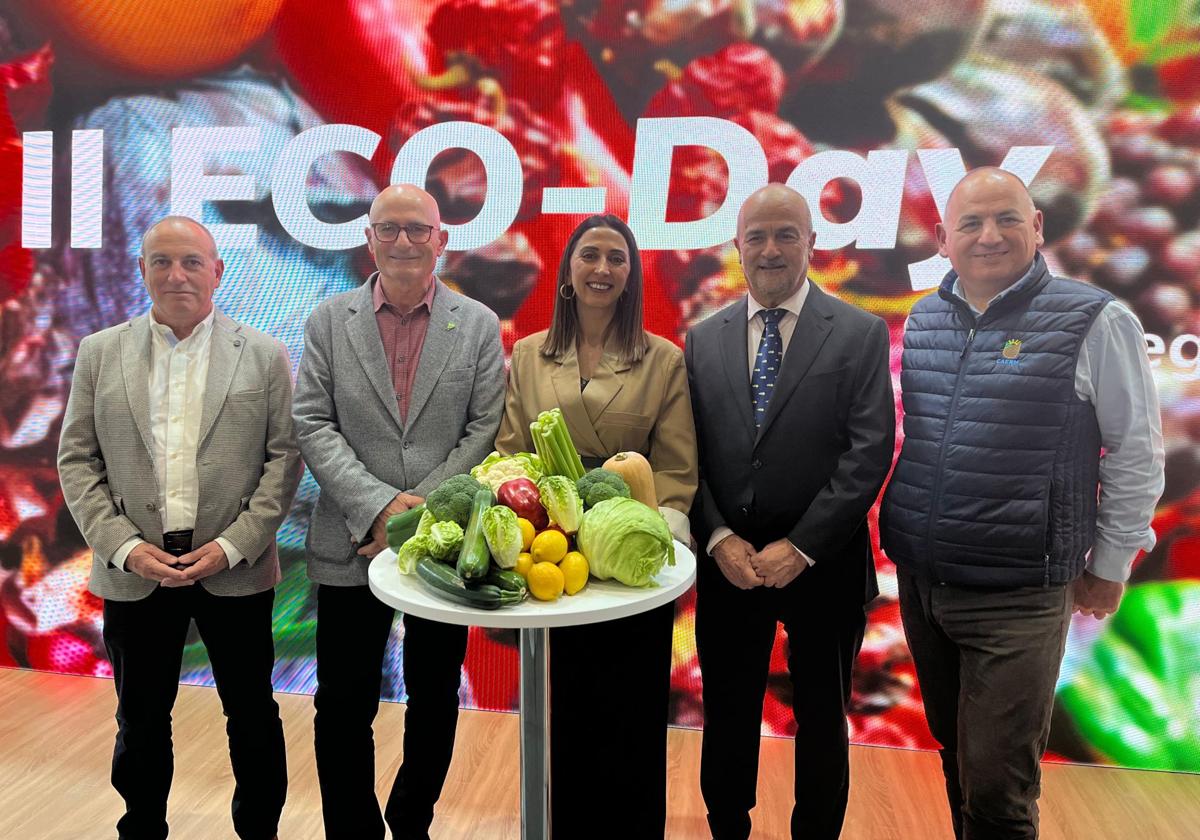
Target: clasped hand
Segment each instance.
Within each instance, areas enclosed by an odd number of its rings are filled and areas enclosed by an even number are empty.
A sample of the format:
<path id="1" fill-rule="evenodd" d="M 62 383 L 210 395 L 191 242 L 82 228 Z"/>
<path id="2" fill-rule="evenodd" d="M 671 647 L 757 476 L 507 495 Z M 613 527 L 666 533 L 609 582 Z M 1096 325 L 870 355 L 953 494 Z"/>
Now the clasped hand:
<path id="1" fill-rule="evenodd" d="M 229 568 L 228 559 L 223 548 L 214 539 L 178 558 L 147 542 L 142 542 L 131 550 L 125 562 L 126 569 L 144 578 L 155 581 L 166 587 L 178 587 L 191 585 L 197 581 Z"/>
<path id="2" fill-rule="evenodd" d="M 387 523 L 391 516 L 401 513 L 423 503 L 424 499 L 420 497 L 406 493 L 400 492 L 380 512 L 376 517 L 368 534 L 370 541 L 361 545 L 357 552 L 358 555 L 373 558 L 387 547 Z"/>
<path id="3" fill-rule="evenodd" d="M 729 535 L 714 547 L 713 556 L 722 572 L 729 582 L 741 589 L 749 589 L 761 586 L 780 588 L 787 586 L 807 568 L 808 564 L 800 553 L 785 539 L 774 541 L 757 553 L 751 544 L 736 535 Z"/>

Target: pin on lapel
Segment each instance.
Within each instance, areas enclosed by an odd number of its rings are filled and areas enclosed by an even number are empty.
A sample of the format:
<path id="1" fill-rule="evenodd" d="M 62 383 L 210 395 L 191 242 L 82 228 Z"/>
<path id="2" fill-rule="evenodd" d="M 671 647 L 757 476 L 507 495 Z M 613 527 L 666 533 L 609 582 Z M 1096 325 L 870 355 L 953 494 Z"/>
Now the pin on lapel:
<path id="1" fill-rule="evenodd" d="M 456 328 L 456 323 L 454 322 L 448 322 L 446 326 L 446 330 L 448 331 L 452 330 Z"/>

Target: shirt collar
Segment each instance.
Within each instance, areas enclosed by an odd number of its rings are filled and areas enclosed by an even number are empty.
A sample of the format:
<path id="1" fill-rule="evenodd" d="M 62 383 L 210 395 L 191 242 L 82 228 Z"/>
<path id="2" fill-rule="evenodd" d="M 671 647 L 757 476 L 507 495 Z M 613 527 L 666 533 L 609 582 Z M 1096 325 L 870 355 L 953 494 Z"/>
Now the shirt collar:
<path id="1" fill-rule="evenodd" d="M 437 284 L 435 277 L 431 275 L 427 290 L 421 300 L 406 312 L 401 312 L 400 308 L 390 302 L 385 294 L 377 271 L 369 278 L 372 283 L 372 300 L 373 310 L 377 313 L 386 304 L 401 315 L 410 315 L 424 305 L 428 311 L 431 311 Z"/>
<path id="2" fill-rule="evenodd" d="M 165 341 L 172 348 L 181 343 L 180 339 L 176 336 L 172 328 L 157 321 L 152 307 L 148 314 L 150 324 L 152 331 Z M 214 304 L 207 316 L 195 327 L 187 339 L 181 341 L 188 341 L 192 339 L 201 339 L 210 332 L 215 321 L 216 309 Z"/>
<path id="3" fill-rule="evenodd" d="M 1036 255 L 1029 268 L 1016 282 L 1008 286 L 988 301 L 988 308 L 1002 299 L 1015 289 L 1022 285 L 1034 272 L 1038 265 L 1038 260 Z M 983 313 L 972 305 L 963 292 L 960 279 L 956 274 L 952 288 L 952 293 L 965 302 L 974 314 L 979 315 Z"/>
<path id="4" fill-rule="evenodd" d="M 799 316 L 808 295 L 811 285 L 807 276 L 798 289 L 789 297 L 774 308 L 783 309 L 794 315 Z M 752 294 L 747 293 L 747 320 L 752 319 L 758 312 L 767 308 L 759 303 Z"/>

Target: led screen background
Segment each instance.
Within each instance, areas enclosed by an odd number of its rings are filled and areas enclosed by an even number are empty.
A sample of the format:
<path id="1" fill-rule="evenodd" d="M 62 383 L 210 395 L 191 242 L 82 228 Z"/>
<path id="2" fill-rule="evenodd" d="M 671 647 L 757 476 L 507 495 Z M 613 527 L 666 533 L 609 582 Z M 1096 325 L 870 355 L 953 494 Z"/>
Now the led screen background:
<path id="1" fill-rule="evenodd" d="M 54 463 L 59 424 L 79 338 L 143 312 L 149 306 L 134 263 L 141 234 L 156 218 L 182 208 L 220 229 L 227 270 L 216 300 L 228 314 L 281 338 L 298 365 L 305 318 L 319 300 L 359 284 L 371 266 L 354 228 L 393 168 L 423 172 L 457 238 L 440 270 L 444 279 L 498 311 L 506 344 L 547 324 L 562 244 L 588 201 L 629 219 L 645 245 L 647 328 L 673 339 L 743 293 L 729 214 L 756 183 L 793 179 L 821 208 L 812 278 L 826 289 L 888 319 L 896 375 L 903 317 L 940 271 L 932 229 L 960 167 L 1003 163 L 1024 176 L 1047 217 L 1047 257 L 1057 270 L 1111 289 L 1142 317 L 1160 391 L 1167 448 L 1167 488 L 1154 522 L 1159 547 L 1138 560 L 1122 611 L 1106 623 L 1075 617 L 1058 691 L 1051 758 L 1200 772 L 1200 468 L 1195 442 L 1200 433 L 1200 323 L 1200 5 L 1194 2 L 913 0 L 640 2 L 499 0 L 210 0 L 202 5 L 154 0 L 7 0 L 0 8 L 0 474 L 0 665 L 109 676 L 100 635 L 101 603 L 85 591 L 90 556 L 62 503 Z M 851 737 L 857 743 L 932 748 L 898 615 L 894 568 L 880 556 L 880 588 L 854 679 Z M 276 598 L 277 689 L 314 690 L 314 592 L 304 575 L 302 546 L 316 488 L 308 475 L 280 536 L 284 577 Z M 472 629 L 462 694 L 469 707 L 508 710 L 516 706 L 517 658 L 513 633 Z M 672 690 L 673 722 L 697 727 L 702 723 L 690 595 L 678 605 Z M 783 631 L 774 650 L 762 731 L 782 735 L 793 732 Z M 384 696 L 403 700 L 401 627 L 397 624 L 385 676 Z M 184 661 L 186 682 L 212 682 L 203 648 L 194 637 Z"/>

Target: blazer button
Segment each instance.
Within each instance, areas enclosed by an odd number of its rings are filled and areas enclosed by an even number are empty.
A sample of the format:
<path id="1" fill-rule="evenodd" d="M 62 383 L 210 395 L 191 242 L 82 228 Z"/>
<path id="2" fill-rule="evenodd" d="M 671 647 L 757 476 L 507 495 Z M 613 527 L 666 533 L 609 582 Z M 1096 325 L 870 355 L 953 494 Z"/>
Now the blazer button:
<path id="1" fill-rule="evenodd" d="M 411 442 L 407 440 L 403 442 L 403 449 L 407 449 L 411 448 Z"/>
<path id="2" fill-rule="evenodd" d="M 148 512 L 153 512 L 157 509 L 155 504 L 151 503 L 146 503 L 145 507 Z"/>
<path id="3" fill-rule="evenodd" d="M 743 516 L 748 517 L 750 516 L 750 508 L 747 506 L 743 506 L 739 509 Z"/>
<path id="4" fill-rule="evenodd" d="M 751 465 L 753 469 L 757 470 L 762 467 L 762 460 L 758 459 L 753 460 Z"/>

